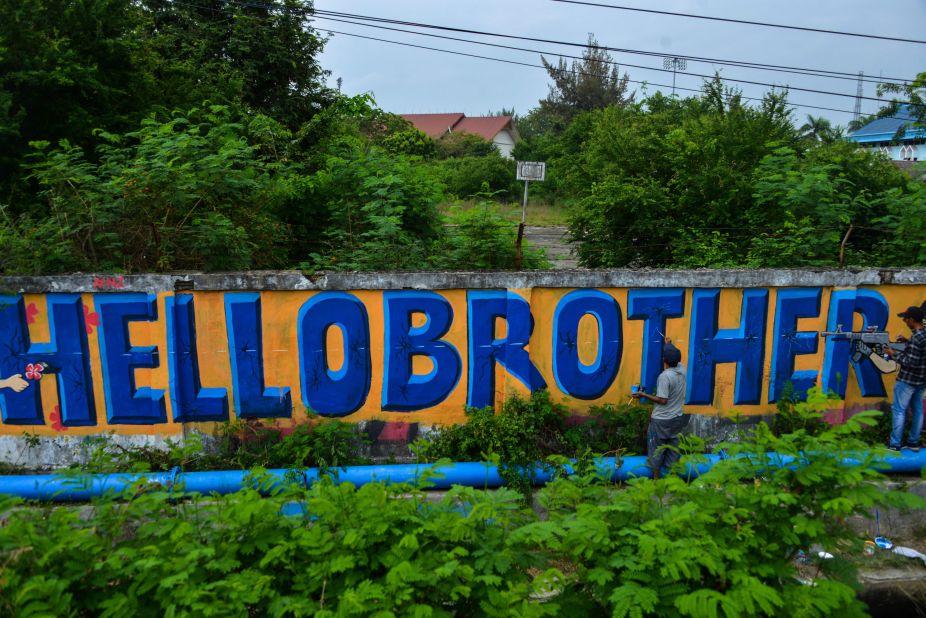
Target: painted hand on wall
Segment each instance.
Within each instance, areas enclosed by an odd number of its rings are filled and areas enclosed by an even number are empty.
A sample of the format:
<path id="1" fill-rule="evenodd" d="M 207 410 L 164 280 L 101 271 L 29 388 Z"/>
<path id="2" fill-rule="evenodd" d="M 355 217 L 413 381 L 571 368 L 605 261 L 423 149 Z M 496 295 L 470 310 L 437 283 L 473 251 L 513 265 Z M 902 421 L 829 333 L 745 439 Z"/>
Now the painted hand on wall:
<path id="1" fill-rule="evenodd" d="M 29 382 L 27 380 L 23 379 L 21 374 L 16 374 L 4 379 L 0 379 L 0 389 L 9 388 L 18 393 L 23 391 L 29 386 Z"/>

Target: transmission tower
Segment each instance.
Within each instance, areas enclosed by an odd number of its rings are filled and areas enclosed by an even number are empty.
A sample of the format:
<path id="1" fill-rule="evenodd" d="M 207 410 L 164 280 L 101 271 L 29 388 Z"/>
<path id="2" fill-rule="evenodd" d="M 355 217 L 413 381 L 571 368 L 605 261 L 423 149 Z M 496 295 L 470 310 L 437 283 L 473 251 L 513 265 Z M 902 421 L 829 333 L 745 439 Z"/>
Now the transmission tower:
<path id="1" fill-rule="evenodd" d="M 857 90 L 854 107 L 853 116 L 853 121 L 859 121 L 861 114 L 861 103 L 863 95 L 863 72 L 859 71 L 858 75 Z"/>
<path id="2" fill-rule="evenodd" d="M 672 95 L 675 96 L 676 78 L 676 72 L 679 70 L 684 71 L 687 67 L 687 59 L 676 57 L 664 57 L 664 63 L 663 61 L 664 68 L 668 70 L 671 69 L 673 73 Z"/>

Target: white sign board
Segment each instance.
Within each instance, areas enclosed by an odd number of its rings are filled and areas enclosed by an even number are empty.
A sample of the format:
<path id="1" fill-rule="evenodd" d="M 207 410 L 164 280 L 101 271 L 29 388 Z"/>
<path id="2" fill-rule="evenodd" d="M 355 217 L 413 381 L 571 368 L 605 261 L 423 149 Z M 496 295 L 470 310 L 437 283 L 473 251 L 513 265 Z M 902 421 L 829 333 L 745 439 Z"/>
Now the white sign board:
<path id="1" fill-rule="evenodd" d="M 530 181 L 543 181 L 545 178 L 545 162 L 517 161 L 517 180 Z"/>

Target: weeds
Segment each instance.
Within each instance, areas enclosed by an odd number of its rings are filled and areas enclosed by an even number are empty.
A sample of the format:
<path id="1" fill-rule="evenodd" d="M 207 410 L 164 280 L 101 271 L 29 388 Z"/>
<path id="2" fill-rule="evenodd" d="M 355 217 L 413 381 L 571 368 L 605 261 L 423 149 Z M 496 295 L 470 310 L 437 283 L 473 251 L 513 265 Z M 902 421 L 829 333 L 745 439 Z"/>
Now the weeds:
<path id="1" fill-rule="evenodd" d="M 763 423 L 742 441 L 724 445 L 730 456 L 690 483 L 672 475 L 656 481 L 642 478 L 617 486 L 599 471 L 553 481 L 538 493 L 544 516 L 524 507 L 518 492 L 505 488 L 492 492 L 457 486 L 433 503 L 418 488 L 406 485 L 336 483 L 326 477 L 310 486 L 279 487 L 264 499 L 254 487 L 268 487 L 258 473 L 252 487 L 227 496 L 201 496 L 130 488 L 120 501 L 99 498 L 90 509 L 26 507 L 19 501 L 0 497 L 1 614 L 7 616 L 70 615 L 128 616 L 199 615 L 234 616 L 602 616 L 864 616 L 866 608 L 856 599 L 854 566 L 843 557 L 861 551 L 861 539 L 848 528 L 848 518 L 884 507 L 924 507 L 923 500 L 873 481 L 883 478 L 870 465 L 878 452 L 870 452 L 856 465 L 846 459 L 866 450 L 858 434 L 875 420 L 873 413 L 861 413 L 840 427 L 825 427 L 817 436 L 803 430 L 777 436 Z M 498 415 L 510 424 L 538 412 L 549 427 L 559 427 L 562 412 L 542 396 L 520 401 Z M 810 565 L 816 580 L 804 585 L 793 557 L 818 545 L 837 556 Z M 795 404 L 795 414 L 813 417 L 826 407 L 826 398 L 814 393 L 806 403 Z M 281 516 L 285 505 L 303 505 L 298 516 Z M 783 465 L 780 456 L 795 457 L 800 465 Z M 512 447 L 513 430 L 497 444 Z M 697 462 L 699 456 L 684 456 L 679 466 Z"/>
<path id="2" fill-rule="evenodd" d="M 316 467 L 326 469 L 369 463 L 362 453 L 368 441 L 356 425 L 338 420 L 311 418 L 308 422 L 298 425 L 289 432 L 253 420 L 228 423 L 219 426 L 213 439 L 206 441 L 197 432 L 191 432 L 180 441 L 166 440 L 166 448 L 151 446 L 122 446 L 110 435 L 94 436 L 83 439 L 81 447 L 84 451 L 83 463 L 71 467 L 70 472 L 162 472 L 177 468 L 189 471 L 227 469 L 284 468 Z"/>
<path id="3" fill-rule="evenodd" d="M 412 448 L 420 462 L 430 462 L 442 458 L 458 461 L 497 459 L 501 476 L 509 486 L 529 495 L 538 466 L 548 466 L 544 462 L 552 455 L 576 457 L 613 452 L 642 452 L 645 448 L 645 430 L 648 417 L 647 409 L 641 406 L 601 406 L 592 408 L 588 419 L 572 427 L 567 426 L 568 410 L 564 405 L 553 403 L 547 390 L 538 390 L 528 400 L 515 396 L 505 401 L 498 413 L 491 408 L 471 408 L 467 410 L 467 423 L 438 428 L 427 438 L 418 440 Z"/>

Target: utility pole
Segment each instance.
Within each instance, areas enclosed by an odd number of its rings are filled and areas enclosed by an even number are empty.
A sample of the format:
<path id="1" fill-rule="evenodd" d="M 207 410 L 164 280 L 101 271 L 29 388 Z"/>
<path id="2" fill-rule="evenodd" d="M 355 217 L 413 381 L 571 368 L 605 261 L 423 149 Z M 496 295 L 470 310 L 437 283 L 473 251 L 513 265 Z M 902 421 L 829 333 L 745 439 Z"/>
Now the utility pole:
<path id="1" fill-rule="evenodd" d="M 672 96 L 675 97 L 676 79 L 676 72 L 679 70 L 684 71 L 687 67 L 687 59 L 676 57 L 664 57 L 664 68 L 668 70 L 672 69 L 673 75 Z"/>

